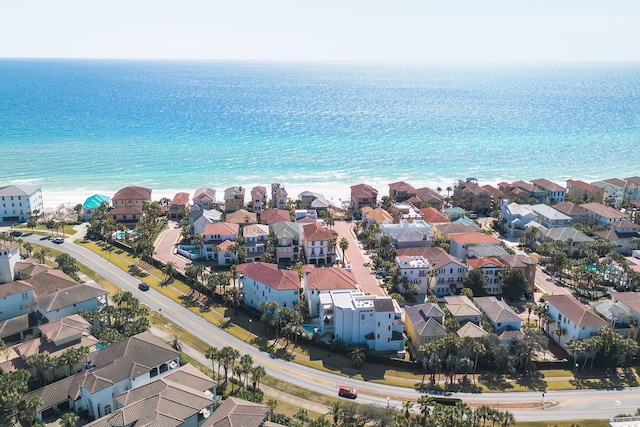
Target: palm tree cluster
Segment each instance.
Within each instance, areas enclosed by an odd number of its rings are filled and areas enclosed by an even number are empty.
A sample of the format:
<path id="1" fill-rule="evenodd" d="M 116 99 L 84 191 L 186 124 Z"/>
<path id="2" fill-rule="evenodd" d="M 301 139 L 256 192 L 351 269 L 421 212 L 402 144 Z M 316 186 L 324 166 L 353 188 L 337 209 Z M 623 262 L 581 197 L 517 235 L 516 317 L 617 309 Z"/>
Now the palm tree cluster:
<path id="1" fill-rule="evenodd" d="M 609 327 L 599 329 L 598 334 L 589 338 L 581 340 L 571 340 L 566 345 L 567 349 L 571 352 L 576 364 L 581 358 L 583 361 L 582 370 L 590 359 L 591 370 L 595 361 L 598 366 L 611 367 L 625 366 L 631 362 L 638 354 L 639 348 L 638 342 L 634 339 L 630 338 L 626 338 L 619 334 Z"/>
<path id="2" fill-rule="evenodd" d="M 19 369 L 14 371 L 0 375 L 0 406 L 0 425 L 17 425 L 17 421 L 21 420 L 23 425 L 33 425 L 35 422 L 37 410 L 43 403 L 42 399 L 36 396 L 32 397 L 28 400 L 24 400 L 23 396 L 28 390 L 28 382 L 30 374 L 27 370 Z"/>
<path id="3" fill-rule="evenodd" d="M 288 346 L 292 337 L 297 340 L 297 336 L 301 334 L 303 330 L 301 326 L 304 319 L 298 310 L 285 307 L 280 308 L 277 302 L 273 301 L 261 302 L 258 307 L 262 314 L 261 321 L 267 330 L 271 330 L 276 334 L 276 338 L 283 335 L 287 341 L 285 347 L 289 347 Z"/>
<path id="4" fill-rule="evenodd" d="M 64 368 L 64 375 L 69 376 L 79 371 L 78 364 L 82 357 L 89 353 L 89 348 L 85 346 L 73 348 L 67 349 L 58 357 L 43 353 L 34 354 L 29 356 L 25 359 L 25 365 L 31 369 L 31 373 L 33 377 L 37 378 L 41 385 L 46 385 L 57 380 L 61 377 L 56 374 L 56 368 Z"/>
<path id="5" fill-rule="evenodd" d="M 213 347 L 206 348 L 205 357 L 211 361 L 212 365 L 212 372 L 217 373 L 216 378 L 220 379 L 220 369 L 224 369 L 224 383 L 222 389 L 226 388 L 229 379 L 228 375 L 230 370 L 236 379 L 236 383 L 239 385 L 239 389 L 244 389 L 249 387 L 249 377 L 251 377 L 253 389 L 258 390 L 260 382 L 266 375 L 266 371 L 263 366 L 258 365 L 254 365 L 253 358 L 249 355 L 240 355 L 239 351 L 229 346 L 220 349 Z"/>

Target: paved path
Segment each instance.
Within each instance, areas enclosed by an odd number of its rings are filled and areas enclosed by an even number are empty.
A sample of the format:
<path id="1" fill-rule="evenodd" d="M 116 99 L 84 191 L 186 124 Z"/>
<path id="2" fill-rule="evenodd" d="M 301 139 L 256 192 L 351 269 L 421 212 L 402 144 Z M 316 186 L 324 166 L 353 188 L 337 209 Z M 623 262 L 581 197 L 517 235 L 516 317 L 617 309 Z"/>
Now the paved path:
<path id="1" fill-rule="evenodd" d="M 382 296 L 386 294 L 385 290 L 380 286 L 380 282 L 371 273 L 371 269 L 362 265 L 369 260 L 364 255 L 352 230 L 354 226 L 354 222 L 336 221 L 333 229 L 339 234 L 338 243 L 342 237 L 347 238 L 349 245 L 347 251 L 347 258 L 350 262 L 352 271 L 362 291 L 369 294 Z M 337 250 L 340 251 L 339 247 Z"/>
<path id="2" fill-rule="evenodd" d="M 176 252 L 181 232 L 181 228 L 176 226 L 178 222 L 169 221 L 168 225 L 168 229 L 163 230 L 156 239 L 154 257 L 166 264 L 169 262 L 173 262 L 180 271 L 184 272 L 191 261 L 182 256 L 178 255 Z"/>

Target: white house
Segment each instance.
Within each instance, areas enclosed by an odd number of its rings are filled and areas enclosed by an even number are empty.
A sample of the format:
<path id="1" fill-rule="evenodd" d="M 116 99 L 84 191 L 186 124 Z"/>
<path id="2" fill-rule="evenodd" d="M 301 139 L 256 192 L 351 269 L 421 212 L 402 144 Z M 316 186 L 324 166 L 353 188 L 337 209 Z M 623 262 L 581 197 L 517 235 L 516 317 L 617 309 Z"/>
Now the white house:
<path id="1" fill-rule="evenodd" d="M 273 301 L 277 302 L 279 307 L 283 307 L 294 308 L 297 301 L 300 301 L 301 282 L 297 272 L 292 270 L 280 270 L 276 264 L 272 264 L 259 262 L 238 265 L 237 269 L 239 274 L 238 281 L 240 290 L 244 296 L 244 304 L 257 310 L 261 302 L 266 302 Z"/>
<path id="2" fill-rule="evenodd" d="M 17 317 L 18 316 L 31 313 L 32 311 L 28 304 L 34 299 L 34 288 L 28 284 L 22 281 L 14 281 L 0 285 L 0 322 Z"/>
<path id="3" fill-rule="evenodd" d="M 558 344 L 564 348 L 567 342 L 577 339 L 585 339 L 590 337 L 596 335 L 601 328 L 608 326 L 608 322 L 601 318 L 593 312 L 586 306 L 582 304 L 572 296 L 568 295 L 546 295 L 545 299 L 548 309 L 549 314 L 553 318 L 553 322 L 549 328 L 551 334 L 557 341 L 558 337 L 553 331 L 560 325 L 565 333 L 561 335 Z"/>
<path id="4" fill-rule="evenodd" d="M 81 310 L 94 311 L 107 303 L 107 296 L 109 292 L 99 287 L 83 283 L 56 291 L 40 297 L 35 298 L 31 306 L 38 315 L 50 322 L 69 316 Z"/>
<path id="5" fill-rule="evenodd" d="M 473 247 L 482 246 L 500 245 L 500 241 L 492 236 L 478 232 L 472 232 L 470 233 L 457 233 L 449 235 L 450 243 L 450 254 L 456 257 L 464 260 L 467 256 L 468 250 Z"/>
<path id="6" fill-rule="evenodd" d="M 428 271 L 432 268 L 428 260 L 422 256 L 396 256 L 396 264 L 399 272 L 402 278 L 406 278 L 409 284 L 416 283 L 419 287 L 419 294 L 424 294 L 428 293 L 429 283 Z"/>
<path id="7" fill-rule="evenodd" d="M 324 228 L 316 222 L 303 225 L 304 234 L 303 239 L 306 261 L 308 264 L 321 265 L 331 265 L 335 262 L 336 248 L 330 244 L 330 241 L 338 235 L 335 232 Z"/>
<path id="8" fill-rule="evenodd" d="M 378 352 L 399 352 L 404 350 L 404 340 L 403 336 L 404 322 L 404 315 L 397 302 L 389 296 L 366 295 L 362 293 L 353 293 L 349 291 L 335 291 L 320 295 L 320 315 L 321 321 L 320 334 L 331 333 L 335 339 L 341 339 L 347 344 L 366 344 L 372 350 Z"/>
<path id="9" fill-rule="evenodd" d="M 0 208 L 0 222 L 9 221 L 28 221 L 30 213 L 37 211 L 43 212 L 43 202 L 41 188 L 37 186 L 19 185 L 9 185 L 0 188 L 0 203 L 2 204 Z"/>
<path id="10" fill-rule="evenodd" d="M 430 276 L 427 272 L 428 282 L 432 292 L 439 297 L 447 295 L 456 295 L 463 287 L 463 280 L 469 267 L 464 262 L 448 254 L 444 249 L 437 247 L 428 247 L 426 248 L 406 248 L 397 250 L 397 256 L 420 256 L 425 258 L 429 263 L 433 272 Z"/>
<path id="11" fill-rule="evenodd" d="M 10 282 L 15 279 L 15 265 L 21 258 L 18 244 L 1 242 L 0 245 L 0 284 Z"/>
<path id="12" fill-rule="evenodd" d="M 339 290 L 344 290 L 354 292 L 358 292 L 358 286 L 355 277 L 352 272 L 342 268 L 327 267 L 317 268 L 310 266 L 311 270 L 305 276 L 302 283 L 304 291 L 307 300 L 310 317 L 314 318 L 319 316 L 320 295 Z"/>
<path id="13" fill-rule="evenodd" d="M 547 228 L 551 228 L 570 227 L 572 223 L 572 218 L 569 216 L 557 210 L 550 206 L 542 204 L 530 205 L 530 209 L 535 213 L 536 217 L 535 221 Z"/>
<path id="14" fill-rule="evenodd" d="M 203 234 L 204 231 L 207 225 L 215 223 L 222 221 L 223 213 L 220 211 L 213 209 L 202 209 L 196 205 L 193 209 L 188 216 L 189 223 L 191 227 L 194 234 Z"/>
<path id="15" fill-rule="evenodd" d="M 224 253 L 230 244 L 232 244 L 237 238 L 239 230 L 239 225 L 225 222 L 218 222 L 216 223 L 208 224 L 205 228 L 202 234 L 204 239 L 204 243 L 200 250 L 200 256 L 205 259 L 209 260 L 214 259 L 218 260 L 218 264 L 225 264 L 225 259 L 228 259 L 228 254 Z M 215 247 L 218 246 L 221 250 L 216 253 Z M 229 243 L 223 244 L 223 243 L 228 241 Z"/>
<path id="16" fill-rule="evenodd" d="M 501 280 L 499 276 L 500 271 L 504 268 L 504 264 L 496 258 L 478 258 L 470 259 L 472 258 L 466 260 L 471 270 L 472 269 L 481 269 L 487 281 L 487 292 L 491 295 L 498 295 L 502 293 L 501 286 Z"/>

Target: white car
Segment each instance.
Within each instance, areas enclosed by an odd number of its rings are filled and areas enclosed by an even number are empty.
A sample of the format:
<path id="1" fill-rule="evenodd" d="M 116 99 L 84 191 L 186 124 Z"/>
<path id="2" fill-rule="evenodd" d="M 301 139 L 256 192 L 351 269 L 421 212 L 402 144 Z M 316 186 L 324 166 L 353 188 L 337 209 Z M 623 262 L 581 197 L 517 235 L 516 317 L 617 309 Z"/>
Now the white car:
<path id="1" fill-rule="evenodd" d="M 52 240 L 53 243 L 60 244 L 64 242 L 64 238 L 61 237 L 57 237 Z"/>

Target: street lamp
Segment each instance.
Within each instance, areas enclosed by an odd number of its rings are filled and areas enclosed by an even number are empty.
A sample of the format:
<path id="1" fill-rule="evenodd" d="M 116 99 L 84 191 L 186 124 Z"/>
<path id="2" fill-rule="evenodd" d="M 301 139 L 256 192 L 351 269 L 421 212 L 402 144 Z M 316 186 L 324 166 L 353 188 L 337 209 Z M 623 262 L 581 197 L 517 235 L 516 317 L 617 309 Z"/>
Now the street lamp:
<path id="1" fill-rule="evenodd" d="M 574 375 L 574 379 L 577 375 L 577 371 L 579 364 L 577 363 L 575 363 Z"/>
<path id="2" fill-rule="evenodd" d="M 542 408 L 544 411 L 544 402 L 545 392 L 542 392 Z"/>
<path id="3" fill-rule="evenodd" d="M 252 333 L 252 320 L 250 317 L 249 322 L 250 336 Z"/>
<path id="4" fill-rule="evenodd" d="M 390 397 L 387 397 L 387 408 L 390 408 Z"/>

